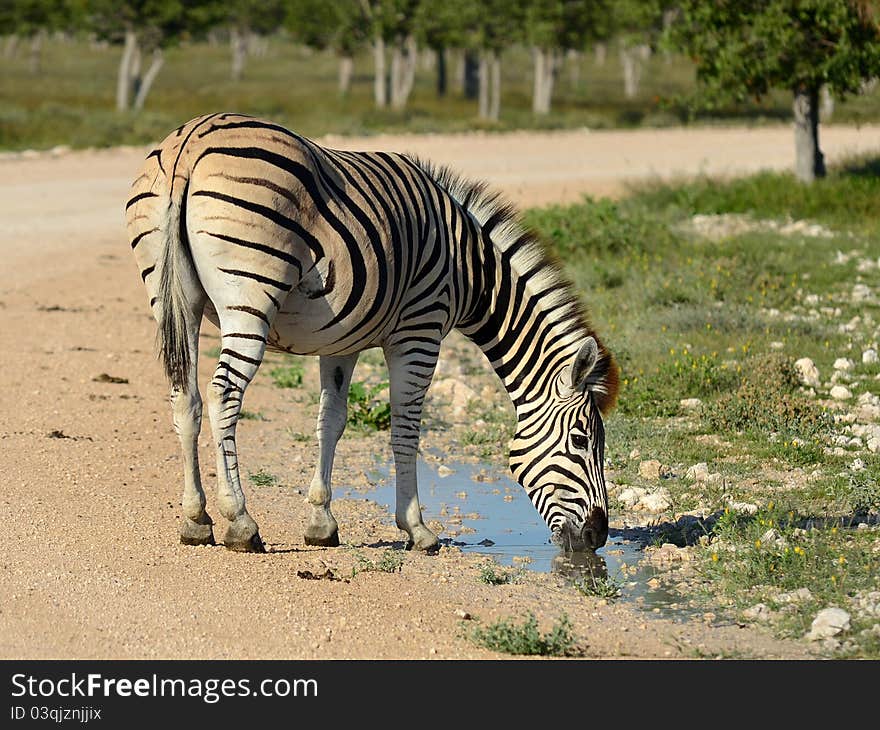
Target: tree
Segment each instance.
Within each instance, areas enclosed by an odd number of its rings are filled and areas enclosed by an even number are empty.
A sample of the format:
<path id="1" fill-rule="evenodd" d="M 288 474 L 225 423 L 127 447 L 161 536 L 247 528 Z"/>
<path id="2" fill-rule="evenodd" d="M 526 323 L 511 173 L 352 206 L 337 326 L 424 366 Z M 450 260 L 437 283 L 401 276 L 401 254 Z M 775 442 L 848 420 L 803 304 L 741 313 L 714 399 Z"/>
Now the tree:
<path id="1" fill-rule="evenodd" d="M 612 5 L 612 25 L 619 42 L 619 49 L 624 78 L 624 95 L 631 99 L 637 95 L 641 79 L 642 65 L 651 55 L 652 47 L 656 45 L 663 27 L 664 15 L 670 4 L 669 0 L 619 0 Z"/>
<path id="2" fill-rule="evenodd" d="M 246 61 L 255 35 L 266 35 L 276 30 L 284 19 L 285 11 L 283 0 L 237 0 L 231 3 L 224 0 L 214 0 L 214 2 L 206 2 L 190 12 L 190 19 L 195 20 L 197 25 L 203 27 L 224 26 L 228 29 L 232 60 L 231 77 L 234 82 L 241 79 Z"/>
<path id="3" fill-rule="evenodd" d="M 695 105 L 711 107 L 718 103 L 764 97 L 772 88 L 788 89 L 792 94 L 795 136 L 796 177 L 808 183 L 825 174 L 824 158 L 819 143 L 819 95 L 824 83 L 836 98 L 859 92 L 864 81 L 880 74 L 880 1 L 869 0 L 679 0 L 680 14 L 668 29 L 667 38 L 672 47 L 687 52 L 695 62 L 701 98 L 694 100 Z"/>
<path id="4" fill-rule="evenodd" d="M 416 8 L 415 23 L 417 37 L 420 43 L 434 52 L 436 59 L 436 91 L 438 96 L 445 96 L 448 87 L 447 50 L 465 47 L 466 37 L 474 5 L 470 0 L 421 0 Z"/>
<path id="5" fill-rule="evenodd" d="M 7 55 L 12 56 L 20 38 L 30 39 L 29 67 L 32 73 L 36 74 L 40 72 L 42 67 L 42 46 L 48 32 L 62 29 L 71 22 L 73 7 L 65 0 L 17 0 L 0 5 L 0 27 L 10 38 L 7 48 Z"/>
<path id="6" fill-rule="evenodd" d="M 174 0 L 78 0 L 85 16 L 87 25 L 100 37 L 114 43 L 122 43 L 123 50 L 118 71 L 116 103 L 117 111 L 141 110 L 148 94 L 164 62 L 164 48 L 178 40 L 184 32 L 192 28 L 193 19 L 208 17 L 201 2 Z M 146 71 L 142 70 L 143 58 L 150 56 L 150 64 Z"/>
<path id="7" fill-rule="evenodd" d="M 591 40 L 606 37 L 609 12 L 609 0 L 525 0 L 525 39 L 532 48 L 534 64 L 533 111 L 537 114 L 549 113 L 554 82 L 565 52 L 570 49 L 583 50 Z"/>
<path id="8" fill-rule="evenodd" d="M 368 37 L 368 19 L 365 13 L 365 7 L 361 0 L 339 0 L 329 3 L 324 0 L 288 0 L 285 25 L 296 40 L 310 47 L 322 50 L 333 49 L 339 61 L 338 85 L 340 94 L 344 96 L 349 91 L 353 68 L 353 60 L 356 50 L 365 43 Z"/>
<path id="9" fill-rule="evenodd" d="M 474 4 L 477 11 L 474 28 L 475 42 L 479 52 L 479 114 L 481 118 L 498 121 L 500 112 L 501 53 L 521 37 L 524 20 L 525 3 L 514 0 L 481 0 Z"/>
<path id="10" fill-rule="evenodd" d="M 394 109 L 404 108 L 413 87 L 417 62 L 417 48 L 415 19 L 420 0 L 360 0 L 369 27 L 373 45 L 374 59 L 374 99 L 377 107 L 385 107 L 389 102 Z M 391 49 L 390 75 L 386 70 L 386 47 L 390 43 Z"/>

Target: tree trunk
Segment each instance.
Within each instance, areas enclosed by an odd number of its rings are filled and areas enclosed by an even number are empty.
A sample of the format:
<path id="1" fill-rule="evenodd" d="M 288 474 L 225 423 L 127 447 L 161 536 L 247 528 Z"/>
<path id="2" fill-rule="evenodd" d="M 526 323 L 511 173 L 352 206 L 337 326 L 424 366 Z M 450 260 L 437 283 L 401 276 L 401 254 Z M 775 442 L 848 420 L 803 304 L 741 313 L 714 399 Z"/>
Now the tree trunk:
<path id="1" fill-rule="evenodd" d="M 382 108 L 387 107 L 387 85 L 385 57 L 385 46 L 383 37 L 379 36 L 374 39 L 373 47 L 374 63 L 374 100 L 377 107 Z"/>
<path id="2" fill-rule="evenodd" d="M 132 71 L 135 59 L 138 52 L 138 43 L 136 33 L 128 28 L 125 33 L 123 51 L 118 72 L 116 102 L 117 111 L 126 111 L 129 107 L 132 88 Z"/>
<path id="3" fill-rule="evenodd" d="M 393 108 L 399 110 L 405 107 L 413 86 L 418 57 L 415 36 L 409 35 L 404 38 L 399 38 L 393 49 L 391 69 L 391 104 Z"/>
<path id="4" fill-rule="evenodd" d="M 162 49 L 158 48 L 153 51 L 153 59 L 149 68 L 141 80 L 133 106 L 134 110 L 138 111 L 142 109 L 146 98 L 164 62 L 164 57 Z"/>
<path id="5" fill-rule="evenodd" d="M 45 29 L 38 29 L 31 39 L 29 59 L 29 68 L 31 73 L 36 75 L 40 73 L 42 65 L 42 48 L 46 33 Z"/>
<path id="6" fill-rule="evenodd" d="M 339 56 L 338 81 L 338 88 L 340 96 L 347 96 L 349 92 L 350 88 L 353 69 L 353 59 L 351 55 L 345 54 Z"/>
<path id="7" fill-rule="evenodd" d="M 572 89 L 577 90 L 580 84 L 580 77 L 582 53 L 580 51 L 573 49 L 569 49 L 566 53 L 566 61 L 569 68 L 569 76 Z"/>
<path id="8" fill-rule="evenodd" d="M 607 44 L 603 42 L 599 42 L 595 44 L 594 53 L 594 58 L 596 66 L 604 66 L 607 56 Z"/>
<path id="9" fill-rule="evenodd" d="M 16 34 L 12 34 L 8 36 L 7 35 L 4 47 L 4 59 L 10 60 L 15 57 L 19 40 L 19 36 Z"/>
<path id="10" fill-rule="evenodd" d="M 457 89 L 460 94 L 465 95 L 466 77 L 466 70 L 465 51 L 456 51 L 456 57 L 455 80 Z"/>
<path id="11" fill-rule="evenodd" d="M 464 51 L 464 64 L 463 87 L 464 95 L 466 99 L 477 100 L 479 93 L 479 55 L 477 51 L 469 49 Z"/>
<path id="12" fill-rule="evenodd" d="M 238 82 L 241 79 L 248 51 L 248 37 L 246 29 L 239 28 L 237 25 L 230 28 L 230 42 L 232 54 L 231 79 Z"/>
<path id="13" fill-rule="evenodd" d="M 490 84 L 488 51 L 481 51 L 479 58 L 478 73 L 479 83 L 478 106 L 478 116 L 482 119 L 487 119 L 489 115 L 489 90 Z"/>
<path id="14" fill-rule="evenodd" d="M 834 112 L 835 104 L 834 98 L 831 93 L 827 85 L 822 85 L 820 92 L 820 122 L 830 122 Z"/>
<path id="15" fill-rule="evenodd" d="M 643 63 L 650 55 L 650 47 L 646 44 L 639 44 L 634 46 L 630 46 L 623 44 L 620 50 L 621 63 L 623 68 L 624 80 L 624 88 L 625 96 L 629 99 L 634 98 L 638 93 L 642 72 Z"/>
<path id="16" fill-rule="evenodd" d="M 500 114 L 500 96 L 501 74 L 501 65 L 499 53 L 493 51 L 490 60 L 490 65 L 491 91 L 489 105 L 489 118 L 493 121 L 498 121 Z"/>
<path id="17" fill-rule="evenodd" d="M 533 50 L 534 65 L 533 106 L 533 112 L 537 114 L 547 114 L 550 110 L 556 67 L 556 56 L 555 51 L 536 47 Z"/>
<path id="18" fill-rule="evenodd" d="M 803 182 L 811 184 L 816 177 L 824 177 L 826 172 L 823 155 L 819 145 L 819 88 L 802 89 L 795 89 L 793 105 L 796 159 L 795 166 L 796 177 Z"/>
<path id="19" fill-rule="evenodd" d="M 445 97 L 447 93 L 447 68 L 446 49 L 439 46 L 436 50 L 436 92 L 438 97 Z"/>

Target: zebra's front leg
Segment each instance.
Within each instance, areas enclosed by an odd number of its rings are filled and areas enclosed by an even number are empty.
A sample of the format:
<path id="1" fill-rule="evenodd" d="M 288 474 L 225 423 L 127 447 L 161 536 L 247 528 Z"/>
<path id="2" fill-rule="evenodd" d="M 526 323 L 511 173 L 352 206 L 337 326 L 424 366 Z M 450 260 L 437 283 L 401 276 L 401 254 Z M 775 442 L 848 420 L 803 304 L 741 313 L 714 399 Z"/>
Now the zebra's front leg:
<path id="1" fill-rule="evenodd" d="M 311 508 L 304 536 L 304 544 L 334 547 L 339 546 L 338 525 L 330 510 L 330 504 L 332 496 L 331 478 L 336 446 L 344 430 L 347 419 L 347 399 L 352 373 L 358 358 L 357 354 L 346 356 L 320 356 L 320 378 L 321 394 L 316 430 L 319 448 L 318 462 L 308 493 L 308 501 Z"/>
<path id="2" fill-rule="evenodd" d="M 417 484 L 417 459 L 423 403 L 436 366 L 440 344 L 421 341 L 400 343 L 386 349 L 385 354 L 389 370 L 391 411 L 391 442 L 396 468 L 396 504 L 395 513 L 397 526 L 409 535 L 407 548 L 428 552 L 435 552 L 440 545 L 437 536 L 426 527 L 422 519 Z"/>
<path id="3" fill-rule="evenodd" d="M 225 548 L 240 552 L 266 552 L 257 525 L 247 511 L 245 497 L 241 484 L 237 453 L 236 430 L 246 388 L 255 375 L 264 354 L 267 327 L 259 327 L 252 316 L 251 320 L 221 322 L 221 352 L 218 364 L 207 390 L 208 407 L 213 437 L 217 455 L 218 505 L 222 515 L 230 522 L 224 538 Z"/>

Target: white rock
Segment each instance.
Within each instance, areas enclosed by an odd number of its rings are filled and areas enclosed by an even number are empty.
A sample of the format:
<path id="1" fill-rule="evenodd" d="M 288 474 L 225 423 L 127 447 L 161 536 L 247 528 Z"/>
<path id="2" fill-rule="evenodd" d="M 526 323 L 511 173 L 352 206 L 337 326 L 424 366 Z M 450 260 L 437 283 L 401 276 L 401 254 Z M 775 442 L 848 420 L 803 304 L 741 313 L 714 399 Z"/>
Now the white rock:
<path id="1" fill-rule="evenodd" d="M 852 396 L 852 392 L 846 386 L 840 385 L 836 385 L 831 388 L 830 393 L 831 398 L 838 400 L 849 400 Z"/>
<path id="2" fill-rule="evenodd" d="M 853 288 L 851 298 L 853 302 L 862 301 L 871 298 L 871 290 L 867 285 L 860 283 L 853 285 Z"/>
<path id="3" fill-rule="evenodd" d="M 702 401 L 697 398 L 688 398 L 680 400 L 680 407 L 684 410 L 698 410 L 702 405 Z"/>
<path id="4" fill-rule="evenodd" d="M 769 620 L 772 613 L 769 607 L 763 603 L 759 603 L 743 611 L 743 616 L 748 619 L 753 620 Z"/>
<path id="5" fill-rule="evenodd" d="M 865 466 L 864 461 L 860 458 L 856 458 L 849 467 L 851 471 L 857 472 L 860 471 L 864 471 L 866 467 Z"/>
<path id="6" fill-rule="evenodd" d="M 477 395 L 474 390 L 464 383 L 458 380 L 451 378 L 437 380 L 432 387 L 432 394 L 434 397 L 449 403 L 451 407 L 452 413 L 456 417 L 465 415 L 470 401 L 476 399 Z"/>
<path id="7" fill-rule="evenodd" d="M 440 465 L 437 470 L 438 477 L 444 478 L 449 476 L 455 473 L 455 470 L 452 469 L 445 465 Z"/>
<path id="8" fill-rule="evenodd" d="M 878 453 L 880 450 L 880 438 L 876 437 L 872 437 L 867 440 L 866 446 L 871 453 Z"/>
<path id="9" fill-rule="evenodd" d="M 824 639 L 835 636 L 850 629 L 850 615 L 842 609 L 837 607 L 829 607 L 819 611 L 812 623 L 810 632 L 805 636 L 808 640 L 812 641 Z"/>
<path id="10" fill-rule="evenodd" d="M 880 405 L 880 397 L 879 397 L 868 391 L 864 391 L 859 397 L 857 401 L 858 405 L 862 406 L 866 405 L 870 405 L 875 406 Z"/>
<path id="11" fill-rule="evenodd" d="M 617 498 L 625 508 L 631 509 L 640 502 L 647 492 L 645 489 L 638 487 L 627 487 L 620 492 Z"/>
<path id="12" fill-rule="evenodd" d="M 636 448 L 632 449 L 629 455 L 629 458 L 634 460 L 635 459 L 639 458 L 641 454 L 640 450 L 636 447 Z"/>
<path id="13" fill-rule="evenodd" d="M 818 294 L 809 294 L 804 297 L 804 304 L 808 306 L 814 306 L 818 304 L 820 300 Z"/>
<path id="14" fill-rule="evenodd" d="M 880 362 L 880 356 L 878 356 L 877 350 L 873 348 L 870 348 L 865 350 L 862 354 L 862 364 L 875 364 Z"/>
<path id="15" fill-rule="evenodd" d="M 819 371 L 810 357 L 799 358 L 795 363 L 795 367 L 798 372 L 802 383 L 808 386 L 815 387 L 819 387 L 821 384 Z"/>
<path id="16" fill-rule="evenodd" d="M 685 477 L 698 482 L 703 482 L 707 480 L 709 476 L 709 471 L 707 463 L 703 462 L 694 465 L 688 468 Z"/>
<path id="17" fill-rule="evenodd" d="M 729 508 L 734 511 L 749 514 L 753 514 L 757 513 L 758 509 L 757 505 L 752 503 L 732 501 L 728 501 Z"/>
<path id="18" fill-rule="evenodd" d="M 780 603 L 789 604 L 802 602 L 812 599 L 812 592 L 807 587 L 802 587 L 793 591 L 779 594 L 775 599 Z"/>
<path id="19" fill-rule="evenodd" d="M 668 510 L 671 505 L 670 495 L 667 490 L 662 489 L 655 492 L 646 494 L 641 499 L 638 506 L 643 511 L 655 513 L 660 513 Z"/>
<path id="20" fill-rule="evenodd" d="M 855 363 L 849 358 L 837 358 L 835 361 L 833 366 L 835 370 L 839 370 L 847 372 L 853 369 Z"/>
<path id="21" fill-rule="evenodd" d="M 641 461 L 639 465 L 639 475 L 644 478 L 649 479 L 659 479 L 661 470 L 661 463 L 657 460 L 654 459 L 650 460 Z"/>
<path id="22" fill-rule="evenodd" d="M 780 350 L 784 349 L 784 343 L 780 341 L 773 341 L 769 343 L 770 349 L 775 350 Z"/>

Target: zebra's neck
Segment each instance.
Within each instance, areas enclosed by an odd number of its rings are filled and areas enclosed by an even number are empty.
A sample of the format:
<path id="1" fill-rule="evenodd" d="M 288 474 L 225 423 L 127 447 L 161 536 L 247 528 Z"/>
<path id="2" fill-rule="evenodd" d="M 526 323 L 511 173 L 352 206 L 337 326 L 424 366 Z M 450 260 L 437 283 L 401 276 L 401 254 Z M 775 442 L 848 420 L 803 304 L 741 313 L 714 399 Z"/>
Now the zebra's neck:
<path id="1" fill-rule="evenodd" d="M 578 304 L 569 286 L 560 276 L 557 268 L 547 260 L 529 235 L 502 248 L 490 233 L 481 237 L 483 268 L 475 272 L 474 286 L 477 290 L 471 316 L 458 324 L 458 329 L 481 349 L 506 388 L 519 416 L 533 403 L 544 399 L 547 393 L 553 392 L 552 381 L 572 360 L 580 345 L 590 333 L 586 326 Z"/>

